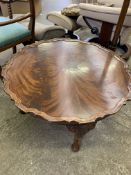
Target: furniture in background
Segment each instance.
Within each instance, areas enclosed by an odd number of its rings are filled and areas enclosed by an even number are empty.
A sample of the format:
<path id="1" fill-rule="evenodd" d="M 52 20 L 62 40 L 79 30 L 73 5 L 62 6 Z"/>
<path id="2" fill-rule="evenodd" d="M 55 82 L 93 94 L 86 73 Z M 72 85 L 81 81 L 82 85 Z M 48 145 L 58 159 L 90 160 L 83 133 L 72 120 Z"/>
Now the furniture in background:
<path id="1" fill-rule="evenodd" d="M 62 27 L 61 26 L 47 25 L 43 23 L 37 22 L 35 21 L 36 24 L 34 30 L 34 40 L 36 41 L 49 39 L 56 38 L 60 38 L 65 36 L 65 29 Z M 8 12 L 9 18 L 14 18 L 12 19 L 19 18 L 22 14 L 19 13 L 25 13 L 29 8 L 29 3 L 26 3 L 29 1 L 25 0 L 24 1 L 22 0 L 17 1 L 15 0 L 2 0 L 1 3 L 5 4 L 4 8 L 7 10 L 3 9 L 4 11 L 5 12 L 9 11 Z M 36 0 L 35 2 L 34 0 L 35 11 L 37 11 L 37 12 L 35 12 L 37 18 L 38 13 L 39 14 L 36 8 L 40 6 L 39 10 L 40 9 L 42 8 L 41 5 L 40 0 Z M 29 18 L 21 21 L 20 22 L 21 24 L 27 28 L 29 27 Z M 19 9 L 23 9 L 24 10 L 19 10 Z M 7 13 L 4 14 L 8 15 L 7 14 Z M 40 10 L 39 11 L 40 13 Z M 14 12 L 16 13 L 13 13 Z"/>
<path id="2" fill-rule="evenodd" d="M 36 23 L 35 27 L 31 26 L 35 29 L 32 30 L 34 31 L 33 34 L 33 38 L 35 41 L 44 40 L 55 38 L 60 38 L 65 36 L 65 29 L 63 27 L 59 26 L 50 25 L 46 25 L 42 23 L 36 22 L 36 19 L 35 21 L 35 25 Z M 8 14 L 10 19 L 18 19 L 16 18 L 20 19 L 23 14 L 16 14 L 12 13 L 14 12 L 12 7 L 14 7 L 14 5 L 16 2 L 19 3 L 24 2 L 20 0 L 21 1 L 11 0 L 3 0 L 1 1 L 0 2 L 1 2 L 8 5 L 6 5 L 6 10 L 8 10 Z M 30 28 L 30 20 L 29 18 L 25 18 L 22 20 L 18 22 L 24 27 L 29 28 Z M 1 17 L 1 19 L 6 19 L 2 17 Z M 14 53 L 15 51 L 15 46 L 14 48 Z M 25 42 L 24 43 L 25 45 Z"/>
<path id="3" fill-rule="evenodd" d="M 29 12 L 30 7 L 28 1 L 29 0 L 19 0 L 15 1 L 12 5 L 12 8 L 13 14 L 19 14 L 17 13 L 21 14 L 24 14 Z M 8 3 L 5 3 L 9 0 L 4 0 L 0 1 L 1 11 L 2 9 L 2 15 L 6 17 L 9 15 L 8 13 L 8 9 L 7 6 L 8 8 Z M 40 13 L 42 9 L 41 2 L 41 0 L 34 0 L 35 11 L 35 15 L 38 16 Z"/>
<path id="4" fill-rule="evenodd" d="M 82 26 L 87 26 L 91 29 L 92 33 L 98 35 L 98 40 L 97 42 L 106 47 L 108 47 L 111 41 L 116 34 L 116 32 L 114 36 L 115 29 L 118 22 L 119 16 L 121 12 L 121 8 L 122 6 L 123 0 L 117 1 L 115 0 L 111 1 L 103 0 L 99 0 L 96 2 L 106 5 L 102 5 L 86 4 L 83 3 L 79 4 L 80 10 L 80 16 L 77 21 L 78 24 Z M 130 34 L 131 36 L 131 3 L 128 10 L 128 11 L 124 20 L 124 22 L 122 22 L 122 28 L 121 33 L 119 30 L 119 40 L 117 43 L 119 42 L 120 45 L 125 45 L 128 38 Z M 95 42 L 95 39 L 92 40 Z M 128 3 L 127 0 L 126 3 Z"/>
<path id="5" fill-rule="evenodd" d="M 55 24 L 55 25 L 60 26 L 61 26 L 67 30 L 66 34 L 71 38 L 73 39 L 77 38 L 75 39 L 79 38 L 74 34 L 74 31 L 80 28 L 80 27 L 76 22 L 77 18 L 73 19 L 75 18 L 71 18 L 61 14 L 61 12 L 51 11 L 53 12 L 49 12 L 47 15 L 47 19 Z"/>
<path id="6" fill-rule="evenodd" d="M 69 37 L 73 39 L 77 39 L 78 37 L 78 36 L 74 34 L 74 31 L 80 28 L 80 26 L 81 25 L 77 24 L 77 18 L 78 16 L 71 18 L 73 17 L 66 16 L 62 14 L 61 15 L 61 11 L 52 11 L 47 14 L 47 19 L 50 21 L 54 24 L 58 26 L 61 26 L 67 30 L 67 33 L 66 33 Z M 68 6 L 69 9 L 72 5 L 82 3 L 94 3 L 98 1 L 96 0 L 72 0 L 72 4 Z"/>
<path id="7" fill-rule="evenodd" d="M 127 65 L 122 59 L 116 56 L 114 52 L 106 49 L 97 44 L 84 42 L 77 40 L 56 39 L 54 40 L 46 41 L 27 46 L 14 56 L 13 57 L 3 70 L 2 74 L 4 79 L 5 90 L 15 102 L 15 103 L 19 109 L 26 113 L 32 113 L 37 116 L 52 122 L 57 122 L 61 124 L 65 124 L 69 130 L 69 131 L 74 132 L 74 141 L 72 145 L 72 151 L 79 151 L 82 137 L 89 131 L 94 128 L 97 122 L 105 117 L 117 112 L 128 99 L 131 99 L 131 75 L 128 70 Z"/>
<path id="8" fill-rule="evenodd" d="M 70 38 L 74 39 L 77 38 L 75 39 L 79 38 L 74 34 L 74 31 L 80 28 L 81 27 L 77 24 L 76 20 L 77 22 L 77 18 L 78 16 L 71 18 L 73 17 L 66 16 L 61 13 L 61 11 L 52 11 L 47 14 L 47 19 L 53 23 L 54 24 L 58 26 L 61 26 L 67 30 L 66 34 L 70 36 Z M 67 6 L 70 8 L 72 5 Z"/>
<path id="9" fill-rule="evenodd" d="M 106 47 L 109 47 L 110 43 L 110 42 L 113 38 L 113 36 L 116 36 L 116 33 L 113 35 L 118 21 L 121 10 L 122 4 L 123 4 L 123 0 L 118 1 L 116 0 L 97 0 L 98 5 L 95 1 L 84 1 L 84 3 L 77 2 L 81 4 L 79 4 L 80 11 L 80 15 L 77 19 L 73 19 L 70 17 L 62 15 L 61 12 L 52 12 L 48 13 L 47 18 L 48 20 L 52 22 L 56 25 L 62 26 L 66 29 L 67 29 L 69 34 L 71 38 L 75 38 L 73 34 L 75 30 L 81 27 L 86 27 L 90 28 L 92 33 L 97 35 L 98 36 L 89 41 L 96 42 L 97 42 Z M 122 22 L 123 27 L 120 33 L 120 29 L 119 31 L 119 36 L 116 37 L 118 38 L 119 37 L 119 41 L 117 41 L 117 44 L 123 49 L 125 53 L 124 57 L 129 57 L 130 53 L 130 47 L 127 43 L 128 38 L 131 33 L 131 2 L 124 22 L 125 23 Z M 128 3 L 127 0 L 126 3 Z"/>
<path id="10" fill-rule="evenodd" d="M 34 0 L 29 0 L 29 2 L 28 2 L 30 7 L 29 11 L 30 11 L 29 13 L 25 14 L 14 19 L 12 19 L 13 16 L 11 7 L 11 3 L 15 1 L 16 0 L 1 0 L 0 2 L 2 2 L 7 3 L 9 14 L 9 18 L 0 16 L 0 52 L 1 52 L 9 48 L 13 48 L 13 53 L 17 52 L 16 51 L 16 45 L 22 43 L 26 44 L 27 43 L 33 43 L 34 41 L 34 36 L 35 18 L 35 13 L 34 4 Z M 30 18 L 29 23 L 29 28 L 25 27 L 19 23 L 17 23 L 23 20 L 28 19 L 26 18 Z M 4 78 L 1 76 L 2 68 L 0 65 L 0 79 Z"/>
<path id="11" fill-rule="evenodd" d="M 30 6 L 30 12 L 21 16 L 18 17 L 14 19 L 10 19 L 6 17 L 0 17 L 0 52 L 12 47 L 15 49 L 13 51 L 15 54 L 16 50 L 16 45 L 22 43 L 26 44 L 27 43 L 33 43 L 34 41 L 34 36 L 35 18 L 35 13 L 34 4 L 34 0 L 29 0 L 29 2 L 28 2 Z M 29 23 L 29 28 L 25 27 L 19 23 L 17 23 L 23 20 L 28 19 L 26 18 L 30 18 Z M 11 6 L 11 4 L 12 0 L 9 0 L 9 1 L 5 3 L 10 3 L 7 5 Z M 9 11 L 10 18 L 12 18 L 12 11 Z M 1 2 L 3 2 L 2 0 Z M 14 3 L 14 0 L 13 1 Z"/>
<path id="12" fill-rule="evenodd" d="M 35 41 L 46 40 L 56 38 L 60 38 L 65 36 L 65 29 L 62 27 L 61 26 L 49 25 L 43 23 L 37 22 L 37 19 L 35 22 Z M 21 21 L 21 24 L 26 27 L 28 27 L 29 23 L 29 19 L 25 19 L 27 20 Z M 17 17 L 21 15 L 22 14 L 15 14 L 14 17 Z"/>

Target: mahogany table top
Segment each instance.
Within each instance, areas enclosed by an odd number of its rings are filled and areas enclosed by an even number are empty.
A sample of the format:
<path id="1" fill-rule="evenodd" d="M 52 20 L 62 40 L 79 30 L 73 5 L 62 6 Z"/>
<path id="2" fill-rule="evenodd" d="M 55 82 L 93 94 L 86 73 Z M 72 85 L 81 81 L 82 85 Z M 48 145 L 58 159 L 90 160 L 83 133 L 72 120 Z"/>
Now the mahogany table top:
<path id="1" fill-rule="evenodd" d="M 31 112 L 47 120 L 57 122 L 64 121 L 69 122 L 74 121 L 80 123 L 79 124 L 92 122 L 109 114 L 112 114 L 118 111 L 124 103 L 128 100 L 131 95 L 131 77 L 129 71 L 125 62 L 114 54 L 114 52 L 105 49 L 98 45 L 74 40 L 50 40 L 48 41 L 40 42 L 26 47 L 16 54 L 13 57 L 5 67 L 2 74 L 4 78 L 5 90 L 11 97 L 22 111 L 27 112 Z"/>

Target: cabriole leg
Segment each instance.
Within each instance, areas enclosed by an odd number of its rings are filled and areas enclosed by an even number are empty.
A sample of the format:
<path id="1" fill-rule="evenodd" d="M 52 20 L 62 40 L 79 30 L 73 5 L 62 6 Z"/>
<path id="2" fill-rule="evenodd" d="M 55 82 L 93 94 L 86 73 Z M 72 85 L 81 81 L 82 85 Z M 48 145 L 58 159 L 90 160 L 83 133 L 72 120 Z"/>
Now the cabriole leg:
<path id="1" fill-rule="evenodd" d="M 82 139 L 85 134 L 91 130 L 95 128 L 96 122 L 92 122 L 92 123 L 85 124 L 79 125 L 81 124 L 70 124 L 66 125 L 69 131 L 73 132 L 74 134 L 74 140 L 72 145 L 71 146 L 72 151 L 74 152 L 78 152 L 80 149 Z"/>

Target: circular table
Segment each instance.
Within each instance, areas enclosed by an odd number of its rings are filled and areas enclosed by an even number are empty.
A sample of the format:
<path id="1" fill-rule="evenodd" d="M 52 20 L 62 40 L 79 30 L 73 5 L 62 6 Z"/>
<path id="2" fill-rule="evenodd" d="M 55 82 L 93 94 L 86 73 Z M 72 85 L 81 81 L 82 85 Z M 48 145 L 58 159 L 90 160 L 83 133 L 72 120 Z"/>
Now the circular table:
<path id="1" fill-rule="evenodd" d="M 86 132 L 95 127 L 97 121 L 110 114 L 116 113 L 131 96 L 131 77 L 126 63 L 120 58 L 116 56 L 114 52 L 108 50 L 98 45 L 74 40 L 59 39 L 57 40 L 49 40 L 44 42 L 40 42 L 26 47 L 16 54 L 13 57 L 5 67 L 2 72 L 4 79 L 5 90 L 15 102 L 16 106 L 26 113 L 30 112 L 47 120 L 53 122 L 58 122 L 66 124 L 67 128 L 74 133 L 74 141 L 72 145 L 72 151 L 78 151 L 80 147 L 80 142 L 82 137 Z"/>

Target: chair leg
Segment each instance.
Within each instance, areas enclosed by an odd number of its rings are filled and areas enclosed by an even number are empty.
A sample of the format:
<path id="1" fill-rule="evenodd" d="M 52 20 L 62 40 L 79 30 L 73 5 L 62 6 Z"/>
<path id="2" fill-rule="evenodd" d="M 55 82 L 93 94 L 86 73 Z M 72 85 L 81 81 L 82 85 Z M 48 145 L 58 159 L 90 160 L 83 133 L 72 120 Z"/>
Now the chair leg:
<path id="1" fill-rule="evenodd" d="M 13 48 L 13 53 L 14 55 L 17 51 L 17 49 L 15 45 Z"/>

